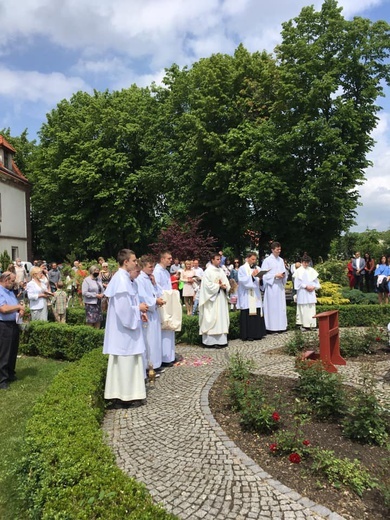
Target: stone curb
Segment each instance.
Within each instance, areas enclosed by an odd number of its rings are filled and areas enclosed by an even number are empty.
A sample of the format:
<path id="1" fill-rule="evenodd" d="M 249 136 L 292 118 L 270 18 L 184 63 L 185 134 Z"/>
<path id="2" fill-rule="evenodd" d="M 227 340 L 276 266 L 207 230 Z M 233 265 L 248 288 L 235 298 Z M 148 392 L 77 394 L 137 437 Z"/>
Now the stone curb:
<path id="1" fill-rule="evenodd" d="M 219 376 L 223 372 L 222 368 L 211 375 L 204 387 L 201 396 L 201 408 L 205 418 L 206 418 L 216 434 L 221 440 L 227 449 L 229 449 L 234 456 L 239 457 L 242 463 L 256 476 L 267 481 L 267 484 L 280 493 L 284 494 L 288 498 L 297 502 L 325 518 L 332 520 L 345 520 L 345 518 L 323 506 L 301 495 L 295 491 L 276 480 L 259 466 L 256 462 L 244 453 L 226 434 L 214 417 L 209 407 L 209 393 L 213 385 Z"/>

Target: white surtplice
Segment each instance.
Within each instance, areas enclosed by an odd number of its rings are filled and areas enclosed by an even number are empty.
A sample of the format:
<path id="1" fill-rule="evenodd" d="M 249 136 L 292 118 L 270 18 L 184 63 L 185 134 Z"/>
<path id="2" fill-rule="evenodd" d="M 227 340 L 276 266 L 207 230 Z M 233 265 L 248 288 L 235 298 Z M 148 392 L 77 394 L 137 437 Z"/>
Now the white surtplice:
<path id="1" fill-rule="evenodd" d="M 264 316 L 266 329 L 269 331 L 285 331 L 287 327 L 286 300 L 285 293 L 285 285 L 287 281 L 287 274 L 283 259 L 272 254 L 263 261 L 261 266 L 261 270 L 265 270 L 270 269 L 267 273 L 263 275 L 264 293 Z M 279 279 L 275 279 L 275 275 L 279 273 L 285 273 L 284 278 Z"/>
<path id="2" fill-rule="evenodd" d="M 160 317 L 156 301 L 159 296 L 159 291 L 157 286 L 153 284 L 149 276 L 142 271 L 141 272 L 134 282 L 137 286 L 139 299 L 141 303 L 146 303 L 148 307 L 147 315 L 148 321 L 144 323 L 142 329 L 144 337 L 146 350 L 144 356 L 145 368 L 146 370 L 151 363 L 154 369 L 161 367 L 162 359 L 162 349 L 161 328 Z"/>
<path id="3" fill-rule="evenodd" d="M 161 334 L 162 342 L 162 363 L 171 363 L 175 361 L 175 331 L 171 330 L 162 330 Z M 172 290 L 172 286 L 169 271 L 159 264 L 157 264 L 154 269 L 153 273 L 156 283 L 158 287 L 161 292 L 165 290 L 170 291 Z"/>
<path id="4" fill-rule="evenodd" d="M 317 324 L 316 319 L 312 317 L 316 314 L 316 302 L 317 300 L 315 291 L 308 291 L 306 286 L 312 286 L 316 289 L 320 289 L 320 283 L 318 279 L 318 273 L 314 268 L 301 266 L 293 273 L 294 287 L 297 292 L 297 310 L 296 321 L 297 325 L 301 325 L 305 328 L 315 328 Z"/>
<path id="5" fill-rule="evenodd" d="M 109 354 L 109 359 L 104 398 L 109 399 L 119 399 L 123 401 L 141 400 L 146 398 L 145 377 L 142 357 L 145 350 L 145 345 L 141 325 L 138 294 L 128 272 L 120 267 L 109 283 L 104 293 L 109 299 L 103 349 L 103 354 Z"/>
<path id="6" fill-rule="evenodd" d="M 228 280 L 223 270 L 210 264 L 205 271 L 200 288 L 199 303 L 199 330 L 202 337 L 202 343 L 209 346 L 218 345 L 226 345 L 230 322 L 228 306 L 227 291 L 220 288 L 219 280 L 228 288 L 229 284 Z"/>

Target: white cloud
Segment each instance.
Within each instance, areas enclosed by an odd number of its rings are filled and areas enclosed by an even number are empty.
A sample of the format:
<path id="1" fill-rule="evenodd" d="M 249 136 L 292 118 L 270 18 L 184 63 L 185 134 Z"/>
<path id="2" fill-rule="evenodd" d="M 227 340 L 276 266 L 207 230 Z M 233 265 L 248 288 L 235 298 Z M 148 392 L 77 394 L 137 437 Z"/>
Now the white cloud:
<path id="1" fill-rule="evenodd" d="M 15 100 L 19 103 L 23 102 L 43 102 L 49 105 L 56 103 L 61 99 L 69 97 L 77 90 L 89 90 L 89 88 L 81 78 L 75 77 L 67 77 L 63 74 L 54 72 L 53 73 L 45 74 L 33 71 L 15 71 L 0 67 L 0 74 L 1 78 L 0 87 L 0 96 Z"/>
<path id="2" fill-rule="evenodd" d="M 390 189 L 389 185 L 390 173 L 390 113 L 382 112 L 380 115 L 380 120 L 377 127 L 372 134 L 376 141 L 376 145 L 373 151 L 368 158 L 373 162 L 373 166 L 366 170 L 366 181 L 359 189 L 361 206 L 358 210 L 357 226 L 351 229 L 351 231 L 364 231 L 367 227 L 381 231 L 390 229 Z"/>

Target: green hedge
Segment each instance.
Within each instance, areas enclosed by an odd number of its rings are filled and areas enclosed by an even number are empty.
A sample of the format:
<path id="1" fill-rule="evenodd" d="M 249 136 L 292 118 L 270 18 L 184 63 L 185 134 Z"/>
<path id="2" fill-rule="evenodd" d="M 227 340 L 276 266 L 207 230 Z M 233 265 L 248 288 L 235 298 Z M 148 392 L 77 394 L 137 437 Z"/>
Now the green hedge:
<path id="1" fill-rule="evenodd" d="M 32 418 L 27 422 L 23 459 L 19 472 L 21 487 L 26 507 L 26 517 L 34 519 L 88 520 L 93 519 L 121 519 L 126 518 L 137 520 L 171 519 L 176 518 L 154 504 L 144 485 L 126 476 L 116 465 L 115 458 L 109 447 L 103 442 L 104 435 L 100 426 L 104 411 L 103 390 L 107 361 L 99 349 L 85 355 L 82 359 L 62 371 L 54 380 L 50 388 L 35 406 Z"/>
<path id="2" fill-rule="evenodd" d="M 188 316 L 183 314 L 182 324 L 182 328 L 181 332 L 176 333 L 176 343 L 186 343 L 194 345 L 201 345 L 201 337 L 199 334 L 199 316 Z M 235 339 L 239 338 L 239 312 L 230 312 L 230 320 L 229 339 Z"/>
<path id="3" fill-rule="evenodd" d="M 102 347 L 104 334 L 104 330 L 97 330 L 85 325 L 76 325 L 40 322 L 31 322 L 25 331 L 21 334 L 20 352 L 29 355 L 40 355 L 46 357 L 71 360 L 79 359 L 86 353 L 98 347 Z M 386 326 L 390 319 L 390 307 L 386 305 L 359 305 L 323 306 L 317 305 L 317 313 L 338 309 L 340 327 L 370 326 L 375 325 Z M 189 344 L 200 345 L 201 341 L 199 330 L 198 316 L 189 316 L 183 315 L 182 331 L 176 334 L 176 341 Z M 231 340 L 239 338 L 239 312 L 230 312 L 230 326 L 229 339 Z M 287 306 L 288 329 L 294 329 L 296 321 L 296 307 Z"/>
<path id="4" fill-rule="evenodd" d="M 72 361 L 79 359 L 86 353 L 94 349 L 103 345 L 104 330 L 98 330 L 86 325 L 71 325 L 65 324 L 36 321 L 30 323 L 21 335 L 19 351 L 24 354 L 29 355 L 38 355 L 51 358 L 60 359 L 66 359 Z"/>
<path id="5" fill-rule="evenodd" d="M 316 309 L 317 313 L 333 310 L 339 310 L 339 323 L 340 327 L 353 327 L 378 325 L 381 326 L 387 325 L 390 320 L 390 307 L 387 305 L 375 305 L 372 304 L 368 305 L 351 305 L 329 306 L 325 306 L 317 305 Z"/>

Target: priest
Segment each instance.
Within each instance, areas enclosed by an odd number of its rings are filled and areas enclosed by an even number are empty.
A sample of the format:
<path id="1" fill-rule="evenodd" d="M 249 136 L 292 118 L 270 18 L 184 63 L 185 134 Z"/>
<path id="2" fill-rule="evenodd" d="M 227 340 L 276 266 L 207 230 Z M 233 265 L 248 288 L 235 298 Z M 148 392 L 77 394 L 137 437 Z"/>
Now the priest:
<path id="1" fill-rule="evenodd" d="M 210 263 L 205 271 L 200 288 L 199 301 L 199 332 L 202 336 L 202 342 L 203 346 L 208 347 L 221 348 L 226 347 L 228 342 L 229 320 L 228 301 L 227 297 L 229 286 L 229 282 L 223 270 L 220 266 L 221 258 L 220 254 L 215 254 L 210 258 Z"/>
<path id="2" fill-rule="evenodd" d="M 264 295 L 264 314 L 266 330 L 272 333 L 285 332 L 287 328 L 287 313 L 286 308 L 285 285 L 288 277 L 283 259 L 280 257 L 281 249 L 281 244 L 275 241 L 271 243 L 271 254 L 263 261 L 261 269 L 269 271 L 263 275 Z"/>
<path id="3" fill-rule="evenodd" d="M 103 349 L 103 353 L 109 355 L 104 397 L 108 400 L 116 400 L 116 407 L 137 407 L 143 404 L 146 397 L 145 378 L 143 359 L 145 347 L 141 323 L 141 313 L 145 314 L 149 307 L 144 303 L 140 304 L 136 290 L 131 277 L 135 278 L 139 272 L 134 251 L 123 249 L 118 254 L 118 260 L 119 268 L 107 286 L 105 294 L 109 299 Z"/>
<path id="4" fill-rule="evenodd" d="M 260 273 L 260 269 L 256 266 L 257 257 L 256 253 L 248 252 L 245 263 L 238 269 L 238 294 L 237 307 L 240 311 L 240 338 L 244 341 L 250 341 L 262 339 L 266 333 L 263 312 L 262 298 L 260 288 L 260 279 L 257 275 Z"/>

